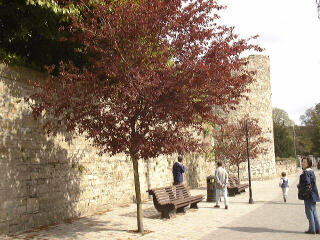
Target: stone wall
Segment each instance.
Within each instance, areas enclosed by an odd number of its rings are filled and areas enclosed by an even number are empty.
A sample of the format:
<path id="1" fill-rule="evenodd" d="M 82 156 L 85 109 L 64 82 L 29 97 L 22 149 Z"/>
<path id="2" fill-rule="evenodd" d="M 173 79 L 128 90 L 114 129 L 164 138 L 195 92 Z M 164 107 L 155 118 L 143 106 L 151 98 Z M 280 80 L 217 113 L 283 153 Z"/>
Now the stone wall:
<path id="1" fill-rule="evenodd" d="M 134 187 L 132 165 L 127 156 L 121 154 L 111 157 L 107 155 L 99 156 L 96 151 L 82 135 L 71 141 L 65 141 L 65 136 L 49 137 L 44 134 L 40 127 L 39 122 L 34 121 L 24 100 L 32 91 L 26 83 L 28 79 L 37 80 L 44 79 L 41 74 L 19 67 L 9 67 L 0 63 L 0 226 L 0 233 L 13 233 L 44 225 L 60 222 L 65 219 L 89 215 L 94 213 L 130 203 L 134 201 Z M 257 76 L 260 81 L 255 86 L 251 100 L 241 106 L 238 113 L 234 113 L 233 118 L 244 111 L 250 112 L 264 121 L 266 135 L 272 136 L 271 113 L 269 67 L 268 57 L 259 56 L 250 58 L 250 68 L 258 70 Z M 148 198 L 146 189 L 169 185 L 173 182 L 171 170 L 177 156 L 163 156 L 145 161 L 140 161 L 139 167 L 142 197 L 144 201 Z M 205 155 L 191 154 L 185 157 L 186 171 L 185 175 L 186 183 L 191 187 L 200 187 L 206 185 L 206 176 L 214 174 L 215 169 L 214 162 L 206 160 Z M 253 161 L 252 171 L 254 178 L 275 176 L 275 165 L 272 145 L 268 155 Z M 243 178 L 245 178 L 247 170 L 244 163 L 241 173 Z"/>
<path id="2" fill-rule="evenodd" d="M 276 170 L 278 178 L 281 174 L 282 172 L 286 172 L 287 175 L 289 175 L 297 172 L 297 162 L 294 160 L 284 160 L 280 161 L 276 161 Z"/>
<path id="3" fill-rule="evenodd" d="M 0 233 L 12 233 L 29 229 L 35 227 L 60 222 L 65 219 L 88 215 L 98 211 L 106 210 L 133 202 L 135 197 L 132 164 L 126 155 L 108 156 L 99 156 L 96 151 L 82 136 L 78 137 L 72 142 L 64 141 L 64 136 L 50 137 L 46 136 L 40 128 L 38 122 L 34 121 L 23 98 L 32 91 L 26 83 L 27 79 L 43 79 L 42 75 L 24 68 L 10 67 L 0 63 L 0 200 Z M 169 185 L 173 182 L 171 170 L 177 156 L 162 156 L 152 160 L 140 162 L 141 192 L 145 201 L 148 197 L 145 191 L 149 188 L 159 187 Z M 205 177 L 215 171 L 212 161 L 208 162 L 202 157 L 198 155 L 190 155 L 185 157 L 185 163 L 187 170 L 185 174 L 187 184 L 192 187 L 204 186 L 206 182 Z"/>
<path id="4" fill-rule="evenodd" d="M 258 119 L 259 125 L 262 129 L 264 137 L 268 138 L 270 142 L 263 145 L 268 150 L 267 154 L 261 155 L 256 159 L 251 159 L 251 171 L 252 179 L 266 179 L 275 176 L 276 172 L 273 132 L 272 109 L 271 97 L 270 66 L 269 57 L 261 55 L 253 55 L 248 57 L 249 63 L 247 67 L 249 71 L 256 71 L 255 77 L 256 81 L 251 84 L 250 88 L 251 92 L 247 95 L 249 99 L 248 101 L 242 100 L 235 111 L 231 111 L 228 116 L 229 121 L 234 122 L 238 121 L 247 114 L 251 117 Z M 240 178 L 246 180 L 248 177 L 247 163 L 242 163 L 240 166 Z M 235 171 L 235 167 L 231 169 Z"/>

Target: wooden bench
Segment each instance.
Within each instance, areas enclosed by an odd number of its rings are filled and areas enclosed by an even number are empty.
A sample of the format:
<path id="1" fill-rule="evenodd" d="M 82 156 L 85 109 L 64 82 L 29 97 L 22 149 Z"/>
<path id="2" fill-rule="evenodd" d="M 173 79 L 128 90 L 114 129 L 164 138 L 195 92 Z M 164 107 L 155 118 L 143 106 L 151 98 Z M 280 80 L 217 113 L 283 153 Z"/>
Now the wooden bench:
<path id="1" fill-rule="evenodd" d="M 161 213 L 161 218 L 170 218 L 170 216 L 176 212 L 185 212 L 185 207 L 190 206 L 190 208 L 198 209 L 197 203 L 203 200 L 204 195 L 191 196 L 189 191 L 187 187 L 183 185 L 175 185 L 173 186 L 163 187 L 161 188 L 151 189 L 146 192 L 153 196 L 153 200 L 155 208 Z"/>
<path id="2" fill-rule="evenodd" d="M 245 189 L 250 185 L 246 184 L 240 184 L 240 182 L 236 176 L 229 176 L 229 180 L 228 193 L 229 196 L 235 196 L 235 195 L 245 191 Z"/>

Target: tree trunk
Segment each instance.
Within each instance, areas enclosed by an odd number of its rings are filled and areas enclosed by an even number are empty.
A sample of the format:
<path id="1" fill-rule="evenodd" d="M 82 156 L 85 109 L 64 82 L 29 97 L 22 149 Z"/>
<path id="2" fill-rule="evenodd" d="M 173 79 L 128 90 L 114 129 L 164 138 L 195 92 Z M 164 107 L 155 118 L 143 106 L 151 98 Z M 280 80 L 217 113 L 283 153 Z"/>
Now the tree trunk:
<path id="1" fill-rule="evenodd" d="M 130 154 L 131 159 L 133 164 L 134 175 L 135 189 L 136 196 L 137 212 L 137 218 L 138 232 L 142 233 L 144 232 L 143 221 L 143 215 L 141 201 L 140 181 L 139 178 L 138 159 L 134 154 Z"/>
<path id="2" fill-rule="evenodd" d="M 241 165 L 237 164 L 238 175 L 238 179 L 240 183 L 240 166 Z"/>

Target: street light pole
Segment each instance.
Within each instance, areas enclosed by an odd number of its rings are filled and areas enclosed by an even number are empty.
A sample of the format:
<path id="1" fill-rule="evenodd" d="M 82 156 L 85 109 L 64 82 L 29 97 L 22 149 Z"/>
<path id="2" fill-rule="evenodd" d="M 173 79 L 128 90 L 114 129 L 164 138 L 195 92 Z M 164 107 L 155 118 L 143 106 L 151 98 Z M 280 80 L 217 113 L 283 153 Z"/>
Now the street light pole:
<path id="1" fill-rule="evenodd" d="M 248 166 L 248 170 L 249 186 L 249 204 L 253 204 L 254 202 L 252 196 L 251 178 L 251 172 L 250 163 L 250 159 L 249 142 L 248 126 L 248 122 L 246 119 L 245 126 L 246 137 L 247 149 Z"/>
<path id="2" fill-rule="evenodd" d="M 293 127 L 293 135 L 294 147 L 294 151 L 295 159 L 297 159 L 296 150 L 296 141 L 295 130 L 294 123 L 292 127 Z"/>
<path id="3" fill-rule="evenodd" d="M 316 0 L 317 7 L 318 15 L 319 20 L 320 18 L 320 0 Z"/>

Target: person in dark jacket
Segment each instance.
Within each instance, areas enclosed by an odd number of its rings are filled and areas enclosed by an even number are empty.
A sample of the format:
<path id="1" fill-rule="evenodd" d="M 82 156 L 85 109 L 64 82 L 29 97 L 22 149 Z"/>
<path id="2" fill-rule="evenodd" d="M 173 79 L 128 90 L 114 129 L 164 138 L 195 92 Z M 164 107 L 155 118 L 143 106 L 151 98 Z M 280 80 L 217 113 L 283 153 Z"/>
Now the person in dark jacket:
<path id="1" fill-rule="evenodd" d="M 320 200 L 316 183 L 316 178 L 314 172 L 311 168 L 312 167 L 312 163 L 311 159 L 307 157 L 303 157 L 301 163 L 303 171 L 304 172 L 300 175 L 299 184 L 297 185 L 298 189 L 300 189 L 304 186 L 310 184 L 312 185 L 312 192 L 310 198 L 306 200 L 304 200 L 305 210 L 306 216 L 309 222 L 309 227 L 307 231 L 305 231 L 305 233 L 310 234 L 320 234 L 320 229 L 318 216 L 316 206 L 316 202 L 319 202 Z"/>
<path id="2" fill-rule="evenodd" d="M 178 185 L 183 183 L 183 173 L 185 172 L 185 168 L 183 164 L 182 163 L 183 158 L 180 154 L 178 157 L 178 162 L 175 162 L 174 166 L 173 164 L 173 170 L 172 170 L 174 181 L 174 185 Z"/>

